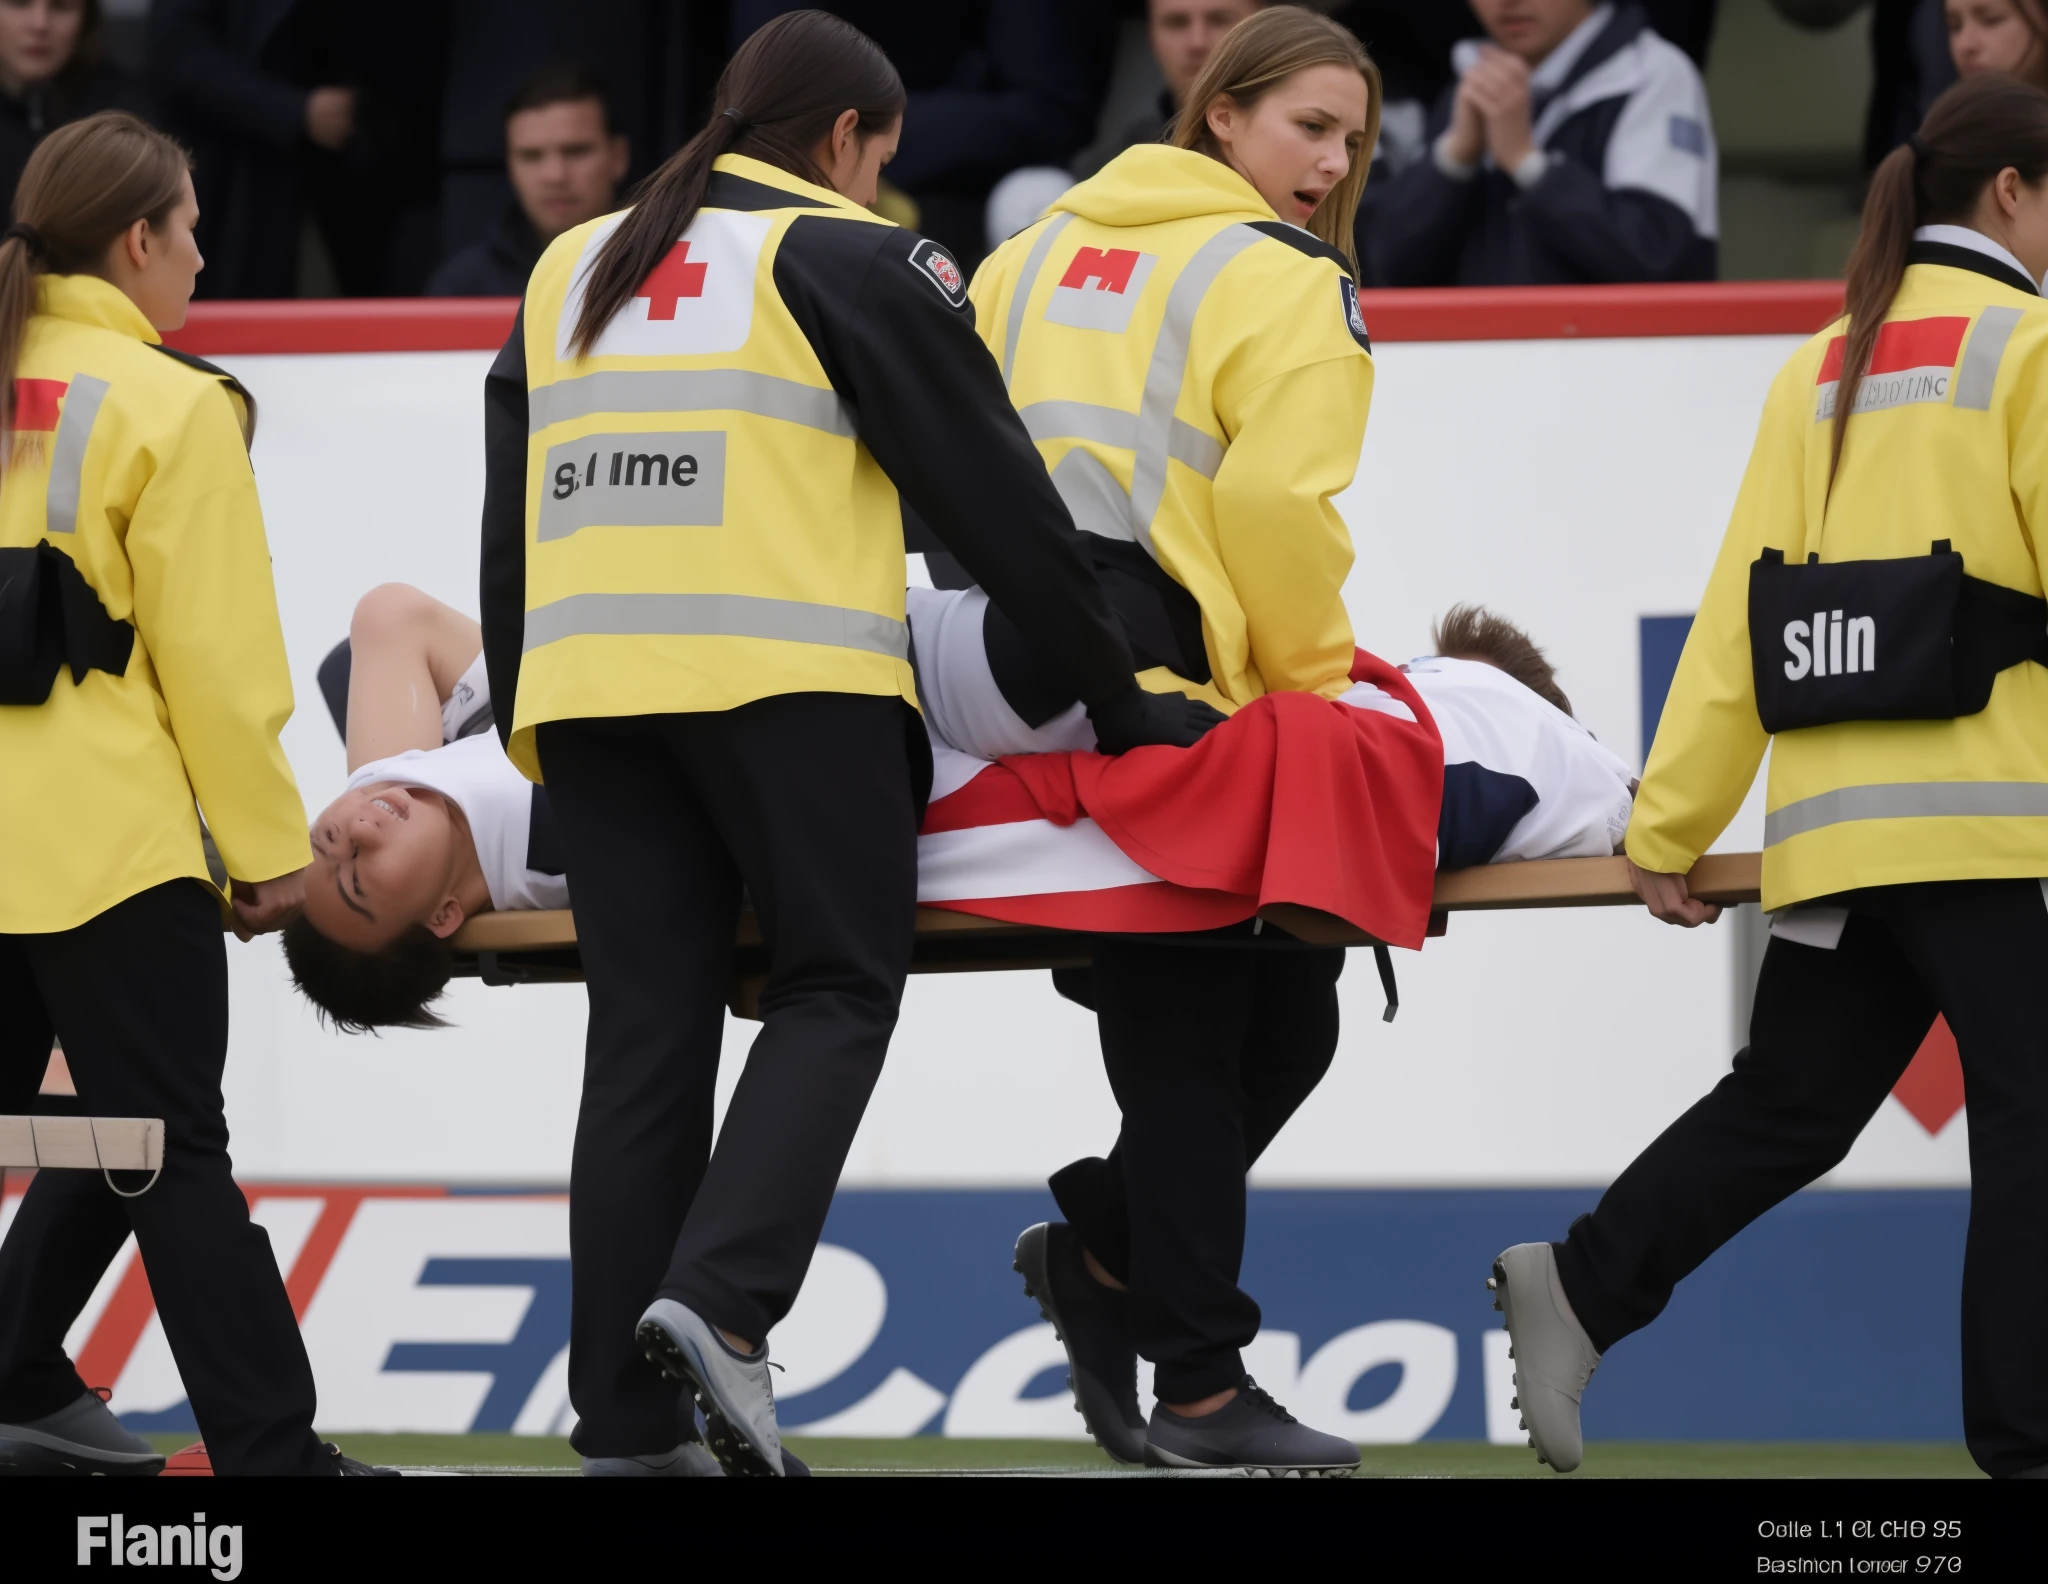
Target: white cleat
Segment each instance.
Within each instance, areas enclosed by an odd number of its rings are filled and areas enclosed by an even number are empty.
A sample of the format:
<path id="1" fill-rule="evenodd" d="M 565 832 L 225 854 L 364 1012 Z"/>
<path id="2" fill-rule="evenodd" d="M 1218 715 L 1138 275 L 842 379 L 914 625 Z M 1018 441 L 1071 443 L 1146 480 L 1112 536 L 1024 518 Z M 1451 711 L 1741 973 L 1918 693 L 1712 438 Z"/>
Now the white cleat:
<path id="1" fill-rule="evenodd" d="M 1512 1344 L 1509 1355 L 1514 1361 L 1515 1406 L 1540 1462 L 1562 1473 L 1576 1469 L 1584 1457 L 1580 1412 L 1582 1393 L 1601 1359 L 1574 1313 L 1557 1274 L 1554 1250 L 1549 1243 L 1527 1243 L 1508 1248 L 1496 1260 L 1487 1287 L 1495 1294 L 1494 1307 L 1503 1313 Z"/>

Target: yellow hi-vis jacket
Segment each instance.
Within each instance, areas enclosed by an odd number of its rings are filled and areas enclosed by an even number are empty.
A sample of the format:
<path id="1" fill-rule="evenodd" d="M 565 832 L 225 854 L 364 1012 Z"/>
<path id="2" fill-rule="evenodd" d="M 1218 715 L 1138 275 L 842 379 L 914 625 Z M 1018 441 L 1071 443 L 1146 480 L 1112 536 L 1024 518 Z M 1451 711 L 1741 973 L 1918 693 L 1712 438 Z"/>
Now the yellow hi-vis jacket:
<path id="1" fill-rule="evenodd" d="M 943 247 L 768 164 L 729 154 L 717 159 L 701 210 L 582 360 L 568 354 L 585 269 L 617 217 L 569 231 L 541 259 L 517 324 L 485 383 L 486 472 L 480 583 L 485 656 L 510 756 L 529 778 L 541 778 L 534 728 L 549 720 L 726 710 L 779 694 L 809 690 L 915 698 L 905 614 L 904 508 L 913 508 L 1092 707 L 1135 692 L 1132 658 L 1076 533 L 975 331 L 965 278 Z"/>
<path id="2" fill-rule="evenodd" d="M 1095 535 L 1096 561 L 1138 651 L 1142 682 L 1156 691 L 1183 690 L 1228 712 L 1271 690 L 1342 694 L 1353 662 L 1353 633 L 1340 592 L 1354 558 L 1349 534 L 1331 499 L 1353 481 L 1370 404 L 1374 371 L 1355 287 L 1342 253 L 1283 222 L 1235 170 L 1201 153 L 1147 144 L 1128 150 L 1061 198 L 1046 217 L 1005 243 L 978 269 L 972 289 L 980 329 L 1078 527 Z M 1132 556 L 1149 557 L 1193 601 L 1177 656 L 1127 620 L 1144 569 Z"/>
<path id="3" fill-rule="evenodd" d="M 16 426 L 0 491 L 0 546 L 32 547 L 46 540 L 71 559 L 112 618 L 133 624 L 136 636 L 124 675 L 60 672 L 46 703 L 0 707 L 0 934 L 43 933 L 72 928 L 145 889 L 181 877 L 207 880 L 197 800 L 232 877 L 261 882 L 303 868 L 311 859 L 302 801 L 278 736 L 294 707 L 264 527 L 233 387 L 156 349 L 159 338 L 132 301 L 111 284 L 90 276 L 43 276 L 17 368 Z"/>
<path id="4" fill-rule="evenodd" d="M 1747 611 L 1750 566 L 1768 546 L 1795 564 L 1817 551 L 1822 562 L 1927 556 L 1933 541 L 1949 539 L 1970 575 L 2037 597 L 2043 593 L 2043 535 L 2048 532 L 2048 305 L 2017 272 L 1958 247 L 1916 244 L 1857 401 L 1830 499 L 1828 488 L 1830 429 L 1845 325 L 1839 321 L 1804 345 L 1775 377 L 1731 522 L 1667 698 L 1627 834 L 1627 853 L 1646 870 L 1686 872 L 1734 816 L 1770 743 L 1762 902 L 1768 910 L 1858 887 L 1936 880 L 2048 876 L 2048 669 L 2027 662 L 2000 673 L 1983 712 L 1946 721 L 1855 721 L 1766 736 L 1758 718 Z"/>

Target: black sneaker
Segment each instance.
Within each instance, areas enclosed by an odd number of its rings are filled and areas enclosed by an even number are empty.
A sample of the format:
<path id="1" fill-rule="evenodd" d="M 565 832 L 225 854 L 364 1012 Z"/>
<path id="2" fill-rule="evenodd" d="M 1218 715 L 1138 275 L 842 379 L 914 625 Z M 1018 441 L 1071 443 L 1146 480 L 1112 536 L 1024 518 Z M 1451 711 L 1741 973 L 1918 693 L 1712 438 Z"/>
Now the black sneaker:
<path id="1" fill-rule="evenodd" d="M 400 1469 L 371 1465 L 347 1456 L 334 1443 L 324 1443 L 324 1448 L 333 1461 L 337 1475 L 359 1477 L 363 1476 L 400 1477 Z"/>
<path id="2" fill-rule="evenodd" d="M 15 1423 L 0 1423 L 0 1475 L 31 1474 L 94 1476 L 155 1476 L 164 1466 L 165 1458 L 140 1437 L 125 1429 L 97 1393 L 89 1392 L 52 1414 Z"/>
<path id="3" fill-rule="evenodd" d="M 1068 1381 L 1077 1409 L 1097 1444 L 1116 1461 L 1135 1465 L 1145 1461 L 1147 1425 L 1139 1407 L 1136 1383 L 1137 1355 L 1131 1334 L 1128 1294 L 1104 1286 L 1086 1271 L 1081 1240 L 1066 1223 L 1041 1223 L 1026 1229 L 1016 1244 L 1013 1268 L 1023 1276 L 1025 1295 L 1036 1300 L 1040 1313 L 1063 1343 L 1069 1365 Z"/>
<path id="4" fill-rule="evenodd" d="M 1148 1431 L 1144 1459 L 1150 1466 L 1172 1468 L 1238 1469 L 1254 1477 L 1349 1477 L 1359 1465 L 1361 1455 L 1351 1443 L 1301 1424 L 1247 1376 L 1235 1397 L 1220 1409 L 1198 1418 L 1182 1417 L 1161 1406 L 1155 1408 Z"/>

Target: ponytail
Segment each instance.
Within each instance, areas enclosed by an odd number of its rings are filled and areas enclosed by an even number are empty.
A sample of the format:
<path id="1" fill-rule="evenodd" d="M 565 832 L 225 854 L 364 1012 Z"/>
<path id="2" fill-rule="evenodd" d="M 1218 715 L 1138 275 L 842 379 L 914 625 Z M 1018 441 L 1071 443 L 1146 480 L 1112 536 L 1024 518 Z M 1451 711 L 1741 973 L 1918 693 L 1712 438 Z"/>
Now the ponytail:
<path id="1" fill-rule="evenodd" d="M 717 157 L 739 153 L 775 166 L 819 187 L 830 183 L 810 154 L 849 108 L 858 114 L 858 135 L 865 138 L 887 129 L 901 116 L 906 98 L 901 79 L 883 51 L 857 28 L 822 11 L 790 12 L 765 24 L 743 43 L 718 79 L 709 123 L 640 185 L 632 197 L 631 209 L 599 250 L 586 279 L 581 309 L 570 344 L 577 357 L 588 357 L 599 336 L 688 228 L 704 201 Z"/>
<path id="2" fill-rule="evenodd" d="M 0 239 L 0 431 L 12 436 L 15 404 L 15 376 L 28 321 L 36 308 L 38 275 L 95 272 L 116 240 L 139 219 L 162 228 L 183 196 L 191 161 L 181 146 L 133 115 L 110 110 L 60 127 L 37 146 L 24 168 L 15 198 L 13 222 Z"/>
<path id="3" fill-rule="evenodd" d="M 1968 222 L 1990 182 L 2009 167 L 2030 187 L 2048 177 L 2048 92 L 2008 76 L 1988 74 L 1964 80 L 1937 98 L 1918 132 L 1883 159 L 1873 176 L 1858 237 L 1846 271 L 1845 308 L 1848 324 L 1831 428 L 1829 490 L 1840 465 L 1848 424 L 1872 358 L 1878 335 L 1902 281 L 1914 232 L 1923 225 Z"/>

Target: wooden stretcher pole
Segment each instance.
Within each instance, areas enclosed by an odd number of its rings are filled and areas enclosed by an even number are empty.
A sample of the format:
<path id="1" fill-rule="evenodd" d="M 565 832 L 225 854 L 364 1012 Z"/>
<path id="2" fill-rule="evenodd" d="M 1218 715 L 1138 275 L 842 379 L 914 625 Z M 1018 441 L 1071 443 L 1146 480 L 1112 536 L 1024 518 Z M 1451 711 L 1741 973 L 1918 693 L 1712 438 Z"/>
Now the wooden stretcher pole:
<path id="1" fill-rule="evenodd" d="M 1618 856 L 1491 865 L 1442 875 L 1435 886 L 1433 909 L 1438 918 L 1457 911 L 1641 905 L 1629 884 L 1625 859 Z M 1010 923 L 923 906 L 917 911 L 917 949 L 912 972 L 986 971 L 1067 966 L 1087 959 L 1085 934 Z M 489 983 L 513 983 L 580 978 L 573 918 L 569 912 L 485 913 L 465 923 L 451 941 L 462 963 Z M 1761 860 L 1756 852 L 1703 857 L 1690 876 L 1692 893 L 1707 900 L 1731 905 L 1759 900 Z M 1317 945 L 1372 946 L 1377 942 L 1342 919 L 1302 907 L 1279 905 L 1262 910 L 1262 916 L 1296 938 Z M 758 953 L 763 945 L 756 919 L 745 913 L 740 922 L 736 945 Z"/>

